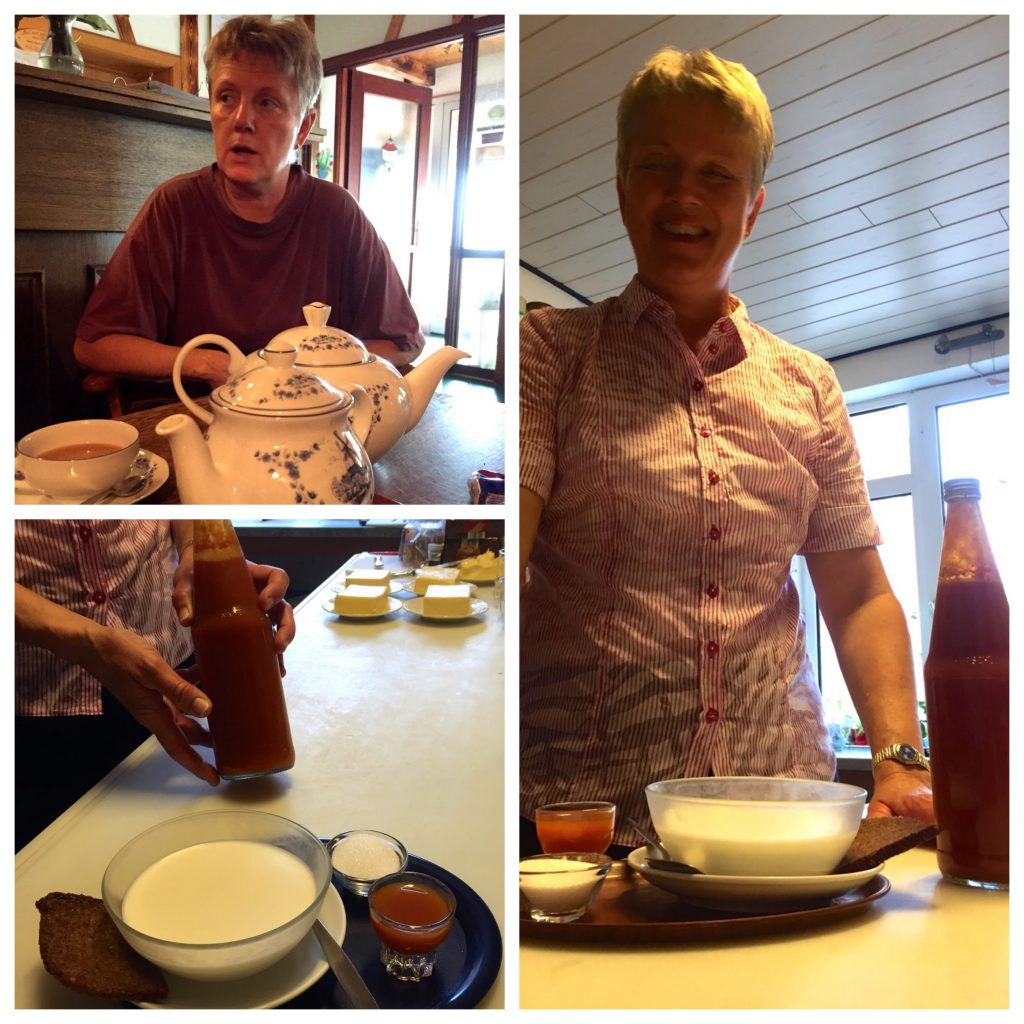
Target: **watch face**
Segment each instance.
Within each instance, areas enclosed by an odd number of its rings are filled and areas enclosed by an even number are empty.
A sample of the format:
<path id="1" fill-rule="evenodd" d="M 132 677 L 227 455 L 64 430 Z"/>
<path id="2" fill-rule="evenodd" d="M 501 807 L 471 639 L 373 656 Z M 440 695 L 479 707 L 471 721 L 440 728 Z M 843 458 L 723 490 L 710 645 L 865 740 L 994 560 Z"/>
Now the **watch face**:
<path id="1" fill-rule="evenodd" d="M 903 744 L 898 748 L 897 755 L 901 760 L 912 761 L 916 761 L 918 758 L 917 750 L 912 746 L 908 744 Z"/>

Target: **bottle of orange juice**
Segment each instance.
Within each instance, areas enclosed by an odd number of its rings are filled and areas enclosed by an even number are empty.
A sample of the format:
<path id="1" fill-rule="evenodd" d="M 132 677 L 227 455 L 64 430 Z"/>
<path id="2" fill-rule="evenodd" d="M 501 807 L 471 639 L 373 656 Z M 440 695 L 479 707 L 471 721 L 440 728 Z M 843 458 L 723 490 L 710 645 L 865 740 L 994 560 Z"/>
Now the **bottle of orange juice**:
<path id="1" fill-rule="evenodd" d="M 256 591 L 232 525 L 227 520 L 197 520 L 194 529 L 194 615 L 192 633 L 201 682 L 213 705 L 209 720 L 218 772 L 226 779 L 239 779 L 288 770 L 294 765 L 295 756 L 271 623 L 259 606 Z"/>

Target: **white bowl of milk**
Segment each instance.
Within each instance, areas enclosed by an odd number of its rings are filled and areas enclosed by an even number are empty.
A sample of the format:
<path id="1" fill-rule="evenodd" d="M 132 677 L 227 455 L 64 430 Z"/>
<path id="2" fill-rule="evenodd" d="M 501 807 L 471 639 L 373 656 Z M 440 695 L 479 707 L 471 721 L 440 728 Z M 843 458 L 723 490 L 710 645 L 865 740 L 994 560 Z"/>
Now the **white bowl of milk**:
<path id="1" fill-rule="evenodd" d="M 331 883 L 331 865 L 323 843 L 303 826 L 279 816 L 258 811 L 205 811 L 166 821 L 136 836 L 115 855 L 103 876 L 102 901 L 122 935 L 137 952 L 170 973 L 199 980 L 222 981 L 245 977 L 268 967 L 289 953 L 310 931 Z"/>

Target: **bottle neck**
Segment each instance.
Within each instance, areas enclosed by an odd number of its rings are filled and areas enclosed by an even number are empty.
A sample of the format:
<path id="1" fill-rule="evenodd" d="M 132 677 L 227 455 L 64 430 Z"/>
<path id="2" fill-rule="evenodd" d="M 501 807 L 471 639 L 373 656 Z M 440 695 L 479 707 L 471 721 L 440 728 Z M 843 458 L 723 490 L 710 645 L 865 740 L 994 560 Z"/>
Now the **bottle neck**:
<path id="1" fill-rule="evenodd" d="M 968 579 L 988 582 L 1001 583 L 999 572 L 988 538 L 978 500 L 958 497 L 949 499 L 947 506 L 947 513 L 940 564 L 939 582 Z"/>

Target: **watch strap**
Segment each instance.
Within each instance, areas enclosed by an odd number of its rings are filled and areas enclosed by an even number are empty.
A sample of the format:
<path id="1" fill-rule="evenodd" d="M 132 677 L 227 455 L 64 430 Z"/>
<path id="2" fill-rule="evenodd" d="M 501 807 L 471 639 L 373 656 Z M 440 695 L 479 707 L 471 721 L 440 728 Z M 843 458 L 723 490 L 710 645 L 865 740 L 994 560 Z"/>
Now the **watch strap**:
<path id="1" fill-rule="evenodd" d="M 930 770 L 929 762 L 922 752 L 910 744 L 904 744 L 896 743 L 882 748 L 875 753 L 872 758 L 872 769 L 877 768 L 883 761 L 892 760 L 907 767 L 917 767 L 926 770 Z"/>

